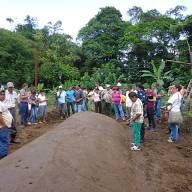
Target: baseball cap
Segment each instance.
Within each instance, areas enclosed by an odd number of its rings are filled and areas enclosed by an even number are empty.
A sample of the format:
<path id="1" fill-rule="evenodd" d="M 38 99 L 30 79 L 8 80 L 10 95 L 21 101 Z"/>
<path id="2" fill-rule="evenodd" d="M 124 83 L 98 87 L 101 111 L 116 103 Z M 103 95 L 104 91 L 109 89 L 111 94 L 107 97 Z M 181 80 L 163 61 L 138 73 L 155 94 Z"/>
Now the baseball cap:
<path id="1" fill-rule="evenodd" d="M 106 87 L 109 88 L 111 86 L 108 84 L 106 84 Z"/>
<path id="2" fill-rule="evenodd" d="M 61 89 L 62 87 L 62 85 L 59 85 L 61 86 L 57 87 Z"/>
<path id="3" fill-rule="evenodd" d="M 8 82 L 7 84 L 7 88 L 12 87 L 14 87 L 14 84 L 12 82 Z"/>

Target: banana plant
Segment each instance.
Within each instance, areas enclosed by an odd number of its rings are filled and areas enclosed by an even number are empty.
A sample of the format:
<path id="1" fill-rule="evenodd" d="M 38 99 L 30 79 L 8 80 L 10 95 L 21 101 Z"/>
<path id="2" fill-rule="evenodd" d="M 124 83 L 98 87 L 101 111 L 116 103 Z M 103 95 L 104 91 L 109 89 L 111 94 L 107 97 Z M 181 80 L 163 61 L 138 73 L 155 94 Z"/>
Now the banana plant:
<path id="1" fill-rule="evenodd" d="M 151 61 L 152 69 L 152 71 L 148 70 L 144 70 L 140 71 L 144 74 L 141 75 L 141 77 L 148 77 L 154 80 L 155 82 L 153 83 L 157 83 L 163 86 L 166 79 L 167 82 L 169 82 L 173 81 L 172 72 L 171 70 L 164 73 L 165 63 L 163 60 L 159 66 L 158 68 L 157 65 L 153 62 L 155 61 Z"/>

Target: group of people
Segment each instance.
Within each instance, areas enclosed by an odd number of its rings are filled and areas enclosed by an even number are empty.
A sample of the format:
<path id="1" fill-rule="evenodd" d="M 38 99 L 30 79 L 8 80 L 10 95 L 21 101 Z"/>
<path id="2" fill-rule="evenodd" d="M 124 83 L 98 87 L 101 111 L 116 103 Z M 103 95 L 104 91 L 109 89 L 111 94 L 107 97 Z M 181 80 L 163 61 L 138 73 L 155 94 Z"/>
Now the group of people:
<path id="1" fill-rule="evenodd" d="M 67 91 L 63 90 L 62 86 L 59 86 L 59 90 L 56 95 L 58 106 L 60 110 L 61 118 L 63 114 L 64 117 L 70 116 L 71 110 L 72 113 L 86 111 L 90 108 L 92 108 L 92 104 L 94 103 L 94 108 L 95 112 L 104 114 L 109 116 L 113 115 L 112 111 L 113 109 L 115 113 L 115 117 L 117 121 L 121 120 L 127 122 L 127 125 L 132 125 L 133 135 L 133 141 L 132 145 L 131 150 L 140 150 L 141 142 L 143 142 L 145 133 L 145 129 L 152 130 L 152 131 L 156 129 L 157 123 L 160 123 L 161 111 L 162 99 L 165 94 L 164 90 L 160 84 L 156 84 L 154 89 L 146 88 L 145 90 L 142 84 L 137 84 L 135 90 L 133 90 L 132 86 L 128 85 L 126 91 L 122 90 L 121 82 L 116 84 L 118 85 L 112 86 L 106 84 L 104 88 L 98 84 L 96 84 L 94 90 L 81 89 L 80 84 L 74 89 L 70 86 Z M 174 85 L 169 87 L 169 92 L 170 98 L 167 103 L 166 110 L 169 115 L 168 125 L 170 130 L 170 134 L 167 142 L 176 142 L 178 139 L 178 130 L 182 121 L 182 117 L 181 112 L 183 100 L 184 90 L 182 86 L 178 85 Z M 143 121 L 146 117 L 148 119 L 147 123 Z"/>
<path id="2" fill-rule="evenodd" d="M 20 143 L 16 138 L 17 133 L 16 122 L 16 113 L 17 107 L 18 105 L 19 117 L 19 124 L 20 128 L 22 128 L 28 125 L 40 123 L 44 123 L 46 121 L 47 113 L 47 99 L 44 91 L 42 89 L 38 94 L 35 90 L 29 91 L 28 90 L 28 86 L 25 82 L 22 86 L 22 87 L 18 94 L 14 89 L 14 85 L 12 82 L 8 82 L 6 86 L 6 89 L 1 87 L 0 90 L 0 157 L 3 157 L 7 155 L 8 151 L 8 146 L 9 144 L 13 144 Z"/>
<path id="3" fill-rule="evenodd" d="M 141 148 L 141 142 L 143 142 L 146 128 L 150 130 L 156 130 L 156 124 L 159 120 L 161 116 L 161 106 L 162 98 L 164 95 L 164 91 L 160 85 L 157 83 L 155 89 L 145 89 L 141 84 L 137 84 L 135 90 L 133 90 L 132 86 L 128 84 L 126 92 L 122 88 L 121 83 L 116 84 L 118 85 L 113 86 L 106 84 L 104 88 L 97 83 L 93 90 L 82 89 L 80 85 L 77 85 L 74 89 L 71 85 L 65 92 L 61 84 L 58 88 L 58 90 L 55 95 L 56 105 L 59 110 L 60 118 L 64 119 L 75 113 L 86 111 L 94 104 L 95 112 L 104 114 L 109 116 L 113 115 L 113 109 L 115 113 L 115 117 L 117 121 L 121 120 L 126 122 L 126 124 L 132 127 L 133 137 L 131 150 L 139 151 Z M 38 93 L 34 90 L 28 92 L 28 85 L 24 83 L 18 95 L 14 90 L 14 86 L 12 82 L 8 82 L 6 88 L 7 89 L 0 89 L 0 157 L 6 156 L 8 152 L 8 145 L 11 143 L 17 143 L 16 138 L 17 131 L 16 126 L 16 108 L 18 105 L 19 113 L 19 123 L 21 128 L 27 125 L 46 122 L 47 114 L 47 99 L 44 91 L 42 90 Z M 168 125 L 170 129 L 170 134 L 167 142 L 177 142 L 178 138 L 178 130 L 182 121 L 181 108 L 184 94 L 182 86 L 178 85 L 169 86 L 170 99 L 168 100 L 166 109 L 169 115 L 168 121 Z M 148 119 L 148 123 L 144 122 L 145 116 Z"/>

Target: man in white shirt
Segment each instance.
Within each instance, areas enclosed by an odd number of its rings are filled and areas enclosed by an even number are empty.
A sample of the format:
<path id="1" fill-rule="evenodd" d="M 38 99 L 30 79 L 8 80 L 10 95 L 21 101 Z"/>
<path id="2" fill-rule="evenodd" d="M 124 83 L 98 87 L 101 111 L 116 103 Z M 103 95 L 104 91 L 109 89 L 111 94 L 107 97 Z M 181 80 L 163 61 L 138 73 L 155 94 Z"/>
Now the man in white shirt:
<path id="1" fill-rule="evenodd" d="M 5 157 L 8 153 L 9 139 L 9 129 L 7 128 L 11 127 L 12 122 L 13 118 L 11 114 L 6 106 L 3 101 L 4 101 L 5 97 L 5 93 L 4 90 L 1 90 L 0 93 L 0 158 L 1 158 Z"/>
<path id="2" fill-rule="evenodd" d="M 67 116 L 66 100 L 66 92 L 64 91 L 62 86 L 60 84 L 59 89 L 59 91 L 57 93 L 57 98 L 59 110 L 61 120 L 62 119 L 64 118 L 64 120 Z"/>
<path id="3" fill-rule="evenodd" d="M 4 102 L 6 106 L 10 112 L 13 118 L 12 127 L 11 125 L 10 132 L 10 143 L 21 143 L 17 141 L 16 140 L 16 136 L 17 132 L 16 125 L 16 107 L 18 95 L 17 94 L 14 90 L 14 84 L 12 82 L 8 82 L 7 85 L 7 90 L 5 92 L 5 98 Z"/>

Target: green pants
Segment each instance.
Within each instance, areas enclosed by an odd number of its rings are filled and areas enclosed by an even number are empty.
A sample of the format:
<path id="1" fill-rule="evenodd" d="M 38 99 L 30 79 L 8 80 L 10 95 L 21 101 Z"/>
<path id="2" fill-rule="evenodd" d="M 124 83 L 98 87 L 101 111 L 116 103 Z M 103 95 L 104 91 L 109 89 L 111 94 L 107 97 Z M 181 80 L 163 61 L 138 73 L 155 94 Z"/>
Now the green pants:
<path id="1" fill-rule="evenodd" d="M 138 146 L 139 144 L 140 146 L 140 141 L 141 137 L 140 132 L 142 123 L 138 122 L 133 122 L 132 124 L 133 136 L 133 140 L 134 144 Z"/>

